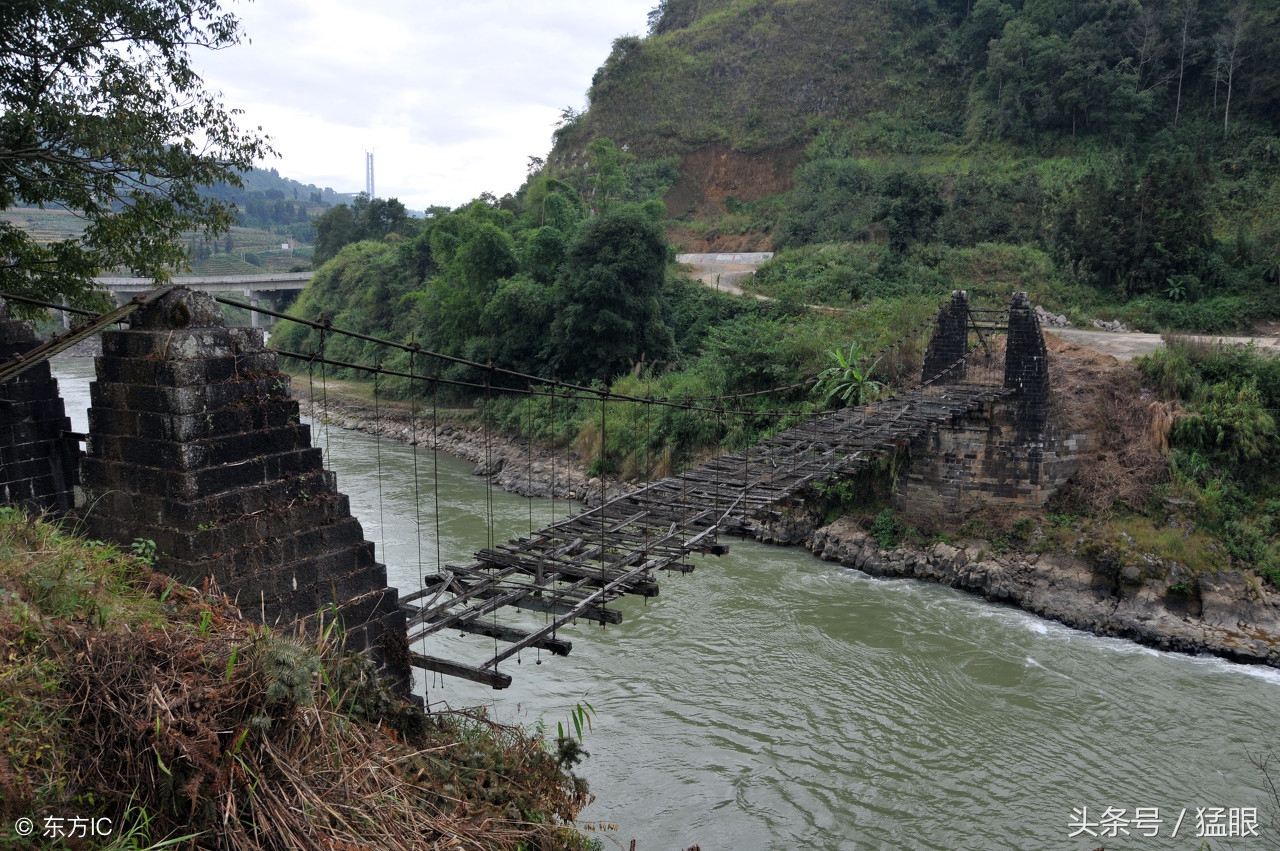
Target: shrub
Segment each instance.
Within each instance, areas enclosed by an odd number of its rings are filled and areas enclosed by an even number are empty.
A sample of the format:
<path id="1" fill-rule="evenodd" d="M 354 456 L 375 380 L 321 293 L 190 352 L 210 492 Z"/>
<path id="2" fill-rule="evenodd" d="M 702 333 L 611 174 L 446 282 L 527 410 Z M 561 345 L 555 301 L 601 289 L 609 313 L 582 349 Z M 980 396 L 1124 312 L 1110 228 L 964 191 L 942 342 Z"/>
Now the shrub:
<path id="1" fill-rule="evenodd" d="M 886 508 L 876 516 L 871 525 L 871 532 L 881 549 L 891 549 L 899 545 L 904 534 L 904 530 L 899 522 L 895 517 L 891 508 Z"/>

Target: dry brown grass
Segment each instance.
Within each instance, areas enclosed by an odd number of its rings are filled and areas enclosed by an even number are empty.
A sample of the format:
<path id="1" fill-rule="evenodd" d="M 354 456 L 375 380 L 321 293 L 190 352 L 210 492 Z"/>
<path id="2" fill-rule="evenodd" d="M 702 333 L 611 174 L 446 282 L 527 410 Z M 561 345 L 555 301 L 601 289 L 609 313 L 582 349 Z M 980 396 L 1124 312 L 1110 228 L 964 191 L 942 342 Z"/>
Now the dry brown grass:
<path id="1" fill-rule="evenodd" d="M 1082 458 L 1080 466 L 1062 497 L 1091 513 L 1106 512 L 1120 501 L 1141 510 L 1150 502 L 1157 486 L 1168 479 L 1168 466 L 1161 447 L 1167 448 L 1168 428 L 1175 413 L 1144 389 L 1136 368 L 1113 357 L 1046 335 L 1050 353 L 1050 382 L 1059 420 L 1070 431 L 1091 431 L 1098 440 L 1097 452 Z"/>
<path id="2" fill-rule="evenodd" d="M 43 758 L 15 765 L 13 754 L 0 751 L 0 815 L 7 821 L 20 816 L 85 815 L 87 806 L 121 826 L 144 811 L 150 818 L 149 841 L 196 834 L 180 847 L 240 851 L 314 849 L 560 849 L 582 844 L 571 823 L 589 796 L 538 738 L 474 714 L 426 714 L 396 700 L 374 679 L 364 658 L 343 654 L 334 630 L 318 642 L 281 636 L 243 620 L 224 598 L 177 585 L 120 554 L 100 558 L 99 551 L 28 521 L 0 518 L 0 634 L 22 652 L 0 660 L 0 738 L 22 739 Z M 77 589 L 78 596 L 40 595 L 44 584 L 24 580 L 57 561 L 51 575 Z"/>

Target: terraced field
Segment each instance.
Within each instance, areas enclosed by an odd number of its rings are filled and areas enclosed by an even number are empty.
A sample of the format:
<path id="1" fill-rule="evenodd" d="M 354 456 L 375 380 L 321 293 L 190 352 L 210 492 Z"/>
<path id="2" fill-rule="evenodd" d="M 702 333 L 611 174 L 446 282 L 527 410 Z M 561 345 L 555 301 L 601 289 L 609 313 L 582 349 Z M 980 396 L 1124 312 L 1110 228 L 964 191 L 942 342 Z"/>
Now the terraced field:
<path id="1" fill-rule="evenodd" d="M 314 246 L 295 243 L 291 249 L 282 249 L 282 245 L 290 241 L 287 236 L 256 229 L 233 227 L 229 233 L 207 244 L 212 252 L 204 259 L 190 258 L 189 268 L 174 270 L 176 274 L 226 275 L 289 271 L 295 267 L 310 268 Z M 85 227 L 83 220 L 70 211 L 28 208 L 16 208 L 0 212 L 0 220 L 7 221 L 31 233 L 39 243 L 78 237 Z M 201 235 L 192 232 L 182 234 L 182 241 L 190 245 L 201 245 Z M 231 251 L 227 251 L 227 236 L 231 238 Z"/>

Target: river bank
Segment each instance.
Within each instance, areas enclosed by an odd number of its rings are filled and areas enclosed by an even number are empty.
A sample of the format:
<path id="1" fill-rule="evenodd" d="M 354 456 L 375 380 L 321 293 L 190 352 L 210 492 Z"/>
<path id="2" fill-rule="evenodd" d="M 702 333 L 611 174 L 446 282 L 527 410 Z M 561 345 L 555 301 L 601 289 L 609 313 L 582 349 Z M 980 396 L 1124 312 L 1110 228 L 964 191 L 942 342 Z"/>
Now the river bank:
<path id="1" fill-rule="evenodd" d="M 1144 576 L 1135 571 L 1097 566 L 1081 556 L 1060 552 L 1033 553 L 1021 552 L 995 553 L 991 541 L 964 538 L 951 544 L 940 542 L 927 549 L 908 547 L 884 549 L 849 517 L 824 526 L 806 531 L 800 543 L 820 558 L 876 576 L 910 578 L 960 589 L 1101 636 L 1124 638 L 1153 648 L 1196 655 L 1210 654 L 1238 662 L 1280 667 L 1280 596 L 1251 575 L 1237 569 L 1193 572 L 1174 566 L 1159 576 Z M 759 531 L 764 539 L 778 530 Z"/>
<path id="2" fill-rule="evenodd" d="M 579 501 L 588 506 L 599 505 L 602 495 L 602 479 L 591 475 L 574 447 L 561 448 L 532 443 L 525 437 L 486 429 L 475 414 L 450 410 L 436 414 L 434 427 L 431 410 L 414 410 L 402 403 L 372 403 L 331 387 L 322 401 L 295 392 L 302 413 L 314 419 L 313 444 L 320 445 L 319 430 L 328 425 L 419 446 L 423 451 L 437 450 L 476 464 L 473 475 L 490 478 L 491 483 L 519 496 Z M 633 484 L 607 479 L 603 483 L 603 498 L 613 499 L 635 488 Z"/>
<path id="3" fill-rule="evenodd" d="M 1100 570 L 1084 558 L 1067 553 L 995 553 L 990 542 L 974 538 L 922 549 L 903 547 L 886 550 L 847 516 L 825 527 L 799 516 L 755 527 L 755 538 L 767 543 L 804 546 L 820 558 L 876 576 L 910 578 L 954 587 L 1101 636 L 1123 638 L 1163 650 L 1220 656 L 1234 661 L 1280 667 L 1280 596 L 1240 570 L 1193 572 L 1174 567 L 1161 577 L 1123 576 L 1121 571 Z M 493 484 L 517 495 L 576 500 L 592 506 L 600 502 L 601 481 L 589 475 L 576 453 L 530 443 L 526 438 L 487 431 L 473 418 L 454 415 L 438 420 L 435 437 L 439 450 L 476 464 L 473 475 L 489 477 Z M 321 423 L 408 443 L 416 437 L 420 446 L 430 449 L 433 439 L 431 418 L 398 406 L 373 405 L 330 388 L 326 404 L 300 399 L 302 409 Z M 606 481 L 608 499 L 632 489 L 625 482 Z"/>
<path id="4" fill-rule="evenodd" d="M 283 851 L 301 848 L 463 849 L 592 848 L 574 820 L 591 799 L 584 782 L 564 767 L 543 731 L 496 724 L 482 711 L 424 713 L 388 690 L 365 657 L 346 652 L 338 631 L 308 638 L 256 625 L 220 593 L 188 587 L 152 570 L 151 551 L 86 541 L 19 509 L 0 514 L 0 639 L 11 651 L 0 656 L 0 682 L 4 682 L 0 762 L 0 848 L 189 847 Z"/>

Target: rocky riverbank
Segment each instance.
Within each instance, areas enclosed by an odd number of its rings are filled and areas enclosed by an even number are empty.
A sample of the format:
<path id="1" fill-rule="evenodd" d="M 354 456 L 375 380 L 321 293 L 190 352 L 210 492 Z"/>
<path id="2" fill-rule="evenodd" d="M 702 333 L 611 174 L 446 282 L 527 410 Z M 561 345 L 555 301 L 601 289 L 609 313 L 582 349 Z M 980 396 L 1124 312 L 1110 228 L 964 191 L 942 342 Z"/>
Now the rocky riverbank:
<path id="1" fill-rule="evenodd" d="M 847 517 L 807 534 L 802 543 L 817 556 L 876 576 L 913 578 L 962 589 L 1098 635 L 1124 638 L 1164 650 L 1221 656 L 1234 661 L 1280 667 L 1280 596 L 1248 573 L 1233 569 L 1194 573 L 1174 567 L 1162 579 L 1143 577 L 1135 571 L 1098 568 L 1084 558 L 1060 553 L 1025 553 L 991 554 L 990 542 L 975 539 L 934 545 L 929 549 L 898 548 L 886 551 Z"/>
<path id="2" fill-rule="evenodd" d="M 521 496 L 577 500 L 589 506 L 600 504 L 603 484 L 598 477 L 591 476 L 575 451 L 533 444 L 526 438 L 485 429 L 477 420 L 438 417 L 434 431 L 430 411 L 416 413 L 398 406 L 381 406 L 377 409 L 360 401 L 330 392 L 327 404 L 298 398 L 301 411 L 317 422 L 326 420 L 330 425 L 398 441 L 436 449 L 475 464 L 474 475 L 489 477 L 493 484 Z M 603 485 L 603 497 L 610 499 L 632 490 L 634 485 L 607 479 Z"/>

